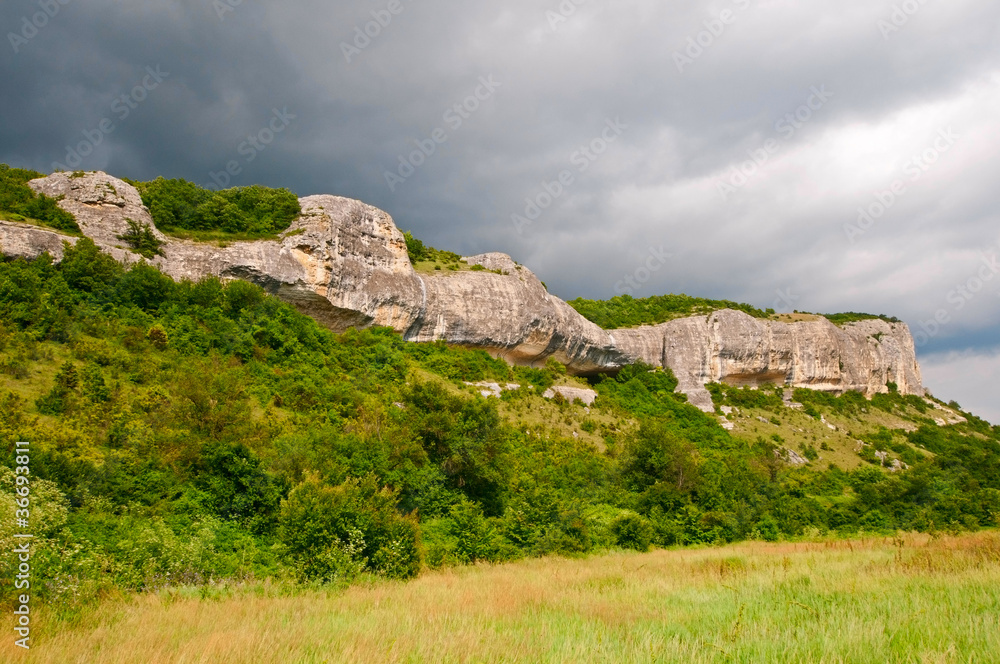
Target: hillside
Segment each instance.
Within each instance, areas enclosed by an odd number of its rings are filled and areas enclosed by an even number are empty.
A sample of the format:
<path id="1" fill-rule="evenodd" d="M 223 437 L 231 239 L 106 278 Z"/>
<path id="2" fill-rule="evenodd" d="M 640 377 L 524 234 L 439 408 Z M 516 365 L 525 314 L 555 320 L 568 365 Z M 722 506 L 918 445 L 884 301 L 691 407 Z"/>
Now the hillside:
<path id="1" fill-rule="evenodd" d="M 334 333 L 261 289 L 241 281 L 174 281 L 144 261 L 123 267 L 86 238 L 62 247 L 62 261 L 7 259 L 0 263 L 0 445 L 3 452 L 2 509 L 14 511 L 15 441 L 31 442 L 35 590 L 49 606 L 71 610 L 115 590 L 143 590 L 222 579 L 271 578 L 342 583 L 366 574 L 405 579 L 425 568 L 550 554 L 578 555 L 596 550 L 791 537 L 814 533 L 964 530 L 996 525 L 1000 509 L 1000 429 L 941 403 L 891 390 L 868 401 L 861 395 L 709 386 L 730 421 L 687 404 L 671 371 L 638 364 L 583 382 L 552 360 L 543 367 L 513 367 L 481 351 L 407 342 L 389 328 Z M 552 384 L 594 389 L 598 396 L 592 407 L 538 396 Z M 476 381 L 518 384 L 498 398 L 483 398 Z M 11 546 L 14 524 L 4 519 L 0 540 Z"/>
<path id="2" fill-rule="evenodd" d="M 815 388 L 835 394 L 856 390 L 868 396 L 887 392 L 890 382 L 903 394 L 923 395 L 922 379 L 910 330 L 903 322 L 851 314 L 835 323 L 820 316 L 758 317 L 732 308 L 716 309 L 729 303 L 680 298 L 680 311 L 670 303 L 678 296 L 664 296 L 647 314 L 669 313 L 666 323 L 605 330 L 553 295 L 529 269 L 499 252 L 463 257 L 429 248 L 400 232 L 388 213 L 358 201 L 323 195 L 297 199 L 288 191 L 249 186 L 213 193 L 179 180 L 132 184 L 101 173 L 56 173 L 20 184 L 22 195 L 44 197 L 75 218 L 81 232 L 105 252 L 125 263 L 145 259 L 172 278 L 197 280 L 206 277 L 247 280 L 258 285 L 335 332 L 374 326 L 390 327 L 409 341 L 433 342 L 484 350 L 515 365 L 541 367 L 552 358 L 574 375 L 612 374 L 635 361 L 672 370 L 689 402 L 708 413 L 714 409 L 706 384 L 714 382 Z M 27 223 L 0 221 L 0 246 L 9 255 L 32 259 L 46 251 L 58 260 L 65 236 Z M 678 318 L 673 315 L 696 302 L 696 314 Z M 627 307 L 619 311 L 625 324 L 635 323 Z"/>

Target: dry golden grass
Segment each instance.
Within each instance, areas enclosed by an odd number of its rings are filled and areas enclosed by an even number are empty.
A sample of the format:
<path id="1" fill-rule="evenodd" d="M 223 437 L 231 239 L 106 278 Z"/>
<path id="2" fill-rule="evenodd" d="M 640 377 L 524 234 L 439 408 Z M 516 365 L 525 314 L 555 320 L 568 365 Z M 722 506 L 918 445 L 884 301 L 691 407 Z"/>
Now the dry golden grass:
<path id="1" fill-rule="evenodd" d="M 288 597 L 258 585 L 212 601 L 168 593 L 103 604 L 74 626 L 44 620 L 36 626 L 31 662 L 130 664 L 134 663 L 469 662 L 990 662 L 1000 661 L 1000 538 L 994 533 L 935 539 L 919 536 L 864 541 L 781 544 L 748 543 L 717 549 L 658 551 L 647 554 L 618 553 L 581 560 L 546 559 L 429 573 L 409 583 L 382 583 L 333 592 L 311 591 Z M 0 648 L 1 661 L 29 661 L 7 638 Z"/>

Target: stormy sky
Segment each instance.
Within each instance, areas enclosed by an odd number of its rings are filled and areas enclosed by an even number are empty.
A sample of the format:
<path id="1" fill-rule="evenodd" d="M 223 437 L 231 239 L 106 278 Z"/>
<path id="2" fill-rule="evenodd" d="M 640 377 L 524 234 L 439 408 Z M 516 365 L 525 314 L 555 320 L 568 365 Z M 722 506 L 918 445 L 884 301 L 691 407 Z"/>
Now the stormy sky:
<path id="1" fill-rule="evenodd" d="M 927 384 L 935 394 L 1000 423 L 1000 186 L 1000 4 L 993 0 L 689 0 L 510 0 L 502 3 L 414 0 L 262 2 L 258 0 L 4 0 L 0 13 L 5 38 L 0 50 L 0 161 L 47 172 L 65 166 L 135 178 L 182 177 L 202 184 L 283 186 L 303 195 L 326 192 L 363 200 L 391 212 L 398 225 L 435 246 L 467 254 L 503 250 L 535 271 L 562 298 L 679 293 L 737 300 L 783 311 L 866 311 L 899 316 L 913 327 Z"/>

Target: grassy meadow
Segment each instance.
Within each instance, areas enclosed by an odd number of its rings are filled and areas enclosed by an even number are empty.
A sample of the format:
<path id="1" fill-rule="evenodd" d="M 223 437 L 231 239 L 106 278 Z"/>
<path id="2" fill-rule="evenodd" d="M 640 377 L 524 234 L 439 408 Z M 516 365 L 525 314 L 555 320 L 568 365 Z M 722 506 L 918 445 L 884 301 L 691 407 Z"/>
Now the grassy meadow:
<path id="1" fill-rule="evenodd" d="M 907 535 L 898 537 L 801 543 L 748 542 L 716 548 L 659 550 L 649 553 L 612 553 L 580 559 L 542 558 L 506 564 L 469 566 L 430 572 L 408 582 L 373 581 L 338 590 L 297 590 L 268 584 L 169 591 L 108 600 L 71 620 L 42 616 L 34 631 L 36 643 L 28 658 L 6 641 L 0 650 L 2 661 L 118 664 L 172 662 L 241 663 L 414 662 L 995 662 L 1000 656 L 1000 537 L 994 531 L 952 536 Z"/>

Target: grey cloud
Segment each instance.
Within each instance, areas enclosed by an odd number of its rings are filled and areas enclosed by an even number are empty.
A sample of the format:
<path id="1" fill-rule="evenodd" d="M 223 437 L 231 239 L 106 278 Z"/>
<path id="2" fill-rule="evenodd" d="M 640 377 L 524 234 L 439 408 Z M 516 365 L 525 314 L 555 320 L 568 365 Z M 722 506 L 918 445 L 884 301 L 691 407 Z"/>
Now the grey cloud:
<path id="1" fill-rule="evenodd" d="M 399 0 L 402 8 L 349 63 L 343 49 L 390 1 L 265 3 L 243 0 L 220 19 L 210 0 L 151 3 L 72 0 L 18 53 L 0 48 L 0 72 L 7 92 L 0 99 L 0 160 L 47 171 L 84 132 L 112 114 L 111 104 L 142 80 L 145 67 L 160 65 L 171 74 L 83 165 L 130 177 L 180 176 L 202 183 L 240 154 L 238 146 L 264 126 L 275 107 L 295 113 L 295 121 L 232 182 L 286 186 L 302 194 L 328 192 L 359 198 L 390 211 L 399 223 L 432 244 L 468 253 L 502 249 L 533 269 L 561 296 L 609 297 L 655 245 L 673 255 L 635 295 L 675 292 L 743 300 L 765 308 L 790 291 L 801 310 L 869 310 L 899 315 L 915 326 L 949 304 L 948 293 L 971 274 L 971 252 L 996 238 L 1000 131 L 994 131 L 998 95 L 983 92 L 979 109 L 945 112 L 974 85 L 1000 87 L 999 5 L 988 0 L 927 4 L 886 40 L 876 23 L 891 16 L 893 2 L 756 0 L 715 3 L 588 0 L 553 31 L 545 14 L 560 3 L 519 0 L 498 4 Z M 909 156 L 906 150 L 933 136 L 940 118 L 954 116 L 973 132 L 853 246 L 842 230 Z M 383 175 L 439 127 L 448 108 L 467 97 L 481 75 L 503 83 L 394 193 Z M 995 345 L 1000 308 L 994 281 L 927 342 L 927 351 Z M 714 186 L 718 179 L 776 136 L 782 148 L 732 200 L 721 201 Z M 574 171 L 574 183 L 521 235 L 509 219 L 565 168 Z M 619 116 L 629 128 L 585 173 L 572 166 L 572 153 L 599 135 L 606 119 Z M 735 18 L 692 63 L 679 72 L 674 58 L 727 7 Z M 824 84 L 835 96 L 788 138 L 774 126 Z M 0 7 L 0 25 L 11 32 L 38 4 L 17 0 Z M 864 129 L 884 124 L 891 129 L 860 144 L 850 142 Z"/>

